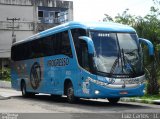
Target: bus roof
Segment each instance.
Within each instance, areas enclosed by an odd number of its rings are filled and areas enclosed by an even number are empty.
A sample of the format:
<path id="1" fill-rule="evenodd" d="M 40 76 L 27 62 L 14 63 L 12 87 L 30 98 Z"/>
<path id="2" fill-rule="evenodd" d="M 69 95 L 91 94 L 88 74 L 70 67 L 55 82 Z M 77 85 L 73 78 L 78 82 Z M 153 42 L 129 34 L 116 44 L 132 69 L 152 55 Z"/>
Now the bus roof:
<path id="1" fill-rule="evenodd" d="M 49 29 L 45 30 L 34 35 L 23 40 L 17 42 L 12 45 L 14 45 L 18 44 L 32 40 L 39 38 L 40 38 L 51 35 L 52 34 L 64 31 L 68 29 L 79 28 L 94 30 L 101 30 L 111 32 L 135 32 L 135 31 L 132 27 L 125 25 L 117 23 L 109 22 L 78 22 L 70 21 L 72 22 L 65 23 Z"/>

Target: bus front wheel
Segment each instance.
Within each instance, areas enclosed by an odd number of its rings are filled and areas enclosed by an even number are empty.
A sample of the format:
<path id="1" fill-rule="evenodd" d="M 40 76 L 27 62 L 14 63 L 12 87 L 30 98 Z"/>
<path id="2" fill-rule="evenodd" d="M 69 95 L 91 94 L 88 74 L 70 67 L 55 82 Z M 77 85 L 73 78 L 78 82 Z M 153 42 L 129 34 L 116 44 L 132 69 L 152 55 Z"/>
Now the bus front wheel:
<path id="1" fill-rule="evenodd" d="M 119 102 L 118 101 L 121 99 L 119 98 L 107 98 L 108 100 L 111 104 L 115 104 Z"/>
<path id="2" fill-rule="evenodd" d="M 69 83 L 67 87 L 67 93 L 66 91 L 67 95 L 66 93 L 67 97 L 67 101 L 70 103 L 74 103 L 76 101 L 76 97 L 74 95 L 74 91 L 72 83 Z"/>

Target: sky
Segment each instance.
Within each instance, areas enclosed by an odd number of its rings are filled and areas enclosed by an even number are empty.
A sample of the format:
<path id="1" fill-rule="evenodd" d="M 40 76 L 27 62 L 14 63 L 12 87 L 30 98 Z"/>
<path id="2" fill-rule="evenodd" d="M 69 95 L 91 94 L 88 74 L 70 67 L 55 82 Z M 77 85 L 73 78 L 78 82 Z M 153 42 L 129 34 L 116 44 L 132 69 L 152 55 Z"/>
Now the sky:
<path id="1" fill-rule="evenodd" d="M 121 14 L 124 10 L 128 8 L 129 9 L 129 13 L 133 15 L 140 16 L 144 16 L 148 13 L 149 13 L 150 8 L 153 4 L 152 0 L 71 0 L 69 1 L 73 1 L 73 5 L 74 19 L 76 21 L 103 21 L 104 16 L 105 18 L 104 14 L 107 14 L 113 17 L 117 15 L 119 13 Z"/>

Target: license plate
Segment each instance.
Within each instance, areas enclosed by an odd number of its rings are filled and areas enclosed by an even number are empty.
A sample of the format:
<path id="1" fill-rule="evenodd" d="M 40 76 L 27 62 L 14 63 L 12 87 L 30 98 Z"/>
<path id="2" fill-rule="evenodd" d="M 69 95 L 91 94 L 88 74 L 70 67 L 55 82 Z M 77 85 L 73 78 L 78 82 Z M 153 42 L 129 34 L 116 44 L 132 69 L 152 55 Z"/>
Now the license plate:
<path id="1" fill-rule="evenodd" d="M 122 91 L 118 94 L 125 95 L 129 93 L 126 91 Z"/>

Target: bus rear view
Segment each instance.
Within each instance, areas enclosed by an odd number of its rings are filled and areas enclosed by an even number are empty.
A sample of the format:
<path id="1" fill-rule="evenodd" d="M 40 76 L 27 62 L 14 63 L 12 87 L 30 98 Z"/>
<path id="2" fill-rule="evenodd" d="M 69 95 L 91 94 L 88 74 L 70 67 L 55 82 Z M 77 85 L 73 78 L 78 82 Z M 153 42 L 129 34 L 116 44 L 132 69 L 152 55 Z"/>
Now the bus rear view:
<path id="1" fill-rule="evenodd" d="M 12 74 L 12 85 L 15 89 L 22 90 L 22 95 L 28 93 L 26 94 L 47 93 L 53 95 L 66 95 L 68 102 L 73 102 L 80 98 L 106 98 L 112 103 L 117 103 L 121 97 L 141 96 L 144 94 L 145 82 L 145 77 L 143 61 L 143 55 L 141 45 L 141 43 L 145 43 L 148 47 L 150 55 L 153 55 L 153 46 L 151 42 L 145 39 L 139 39 L 134 29 L 128 26 L 114 23 L 90 23 L 70 22 L 59 26 L 39 33 L 28 40 L 28 44 L 33 40 L 39 42 L 43 38 L 44 42 L 49 36 L 51 41 L 56 41 L 55 43 L 59 43 L 59 45 L 54 46 L 57 52 L 61 47 L 57 47 L 63 44 L 62 41 L 68 39 L 67 47 L 64 49 L 65 51 L 54 54 L 51 47 L 49 56 L 42 55 L 38 57 L 18 61 L 14 61 L 14 57 L 12 53 L 12 62 L 18 64 L 13 66 Z M 36 75 L 42 77 L 43 81 L 41 81 L 35 89 L 31 86 L 33 81 L 29 78 L 31 73 L 26 73 L 33 69 L 32 64 L 35 64 L 35 60 L 38 65 L 38 71 L 41 71 L 40 75 Z M 14 71 L 15 67 L 14 66 L 23 65 L 27 67 L 24 74 L 17 75 L 15 74 L 19 72 Z M 56 35 L 65 31 L 65 37 L 58 41 L 55 40 L 58 35 Z M 42 47 L 38 46 L 40 50 L 41 54 L 43 54 Z M 70 49 L 69 56 L 66 52 Z M 57 70 L 59 75 L 55 75 Z M 22 81 L 24 81 L 25 85 L 22 85 Z M 16 44 L 12 47 L 16 48 Z M 62 64 L 67 63 L 67 66 Z M 60 65 L 56 65 L 57 62 Z"/>

